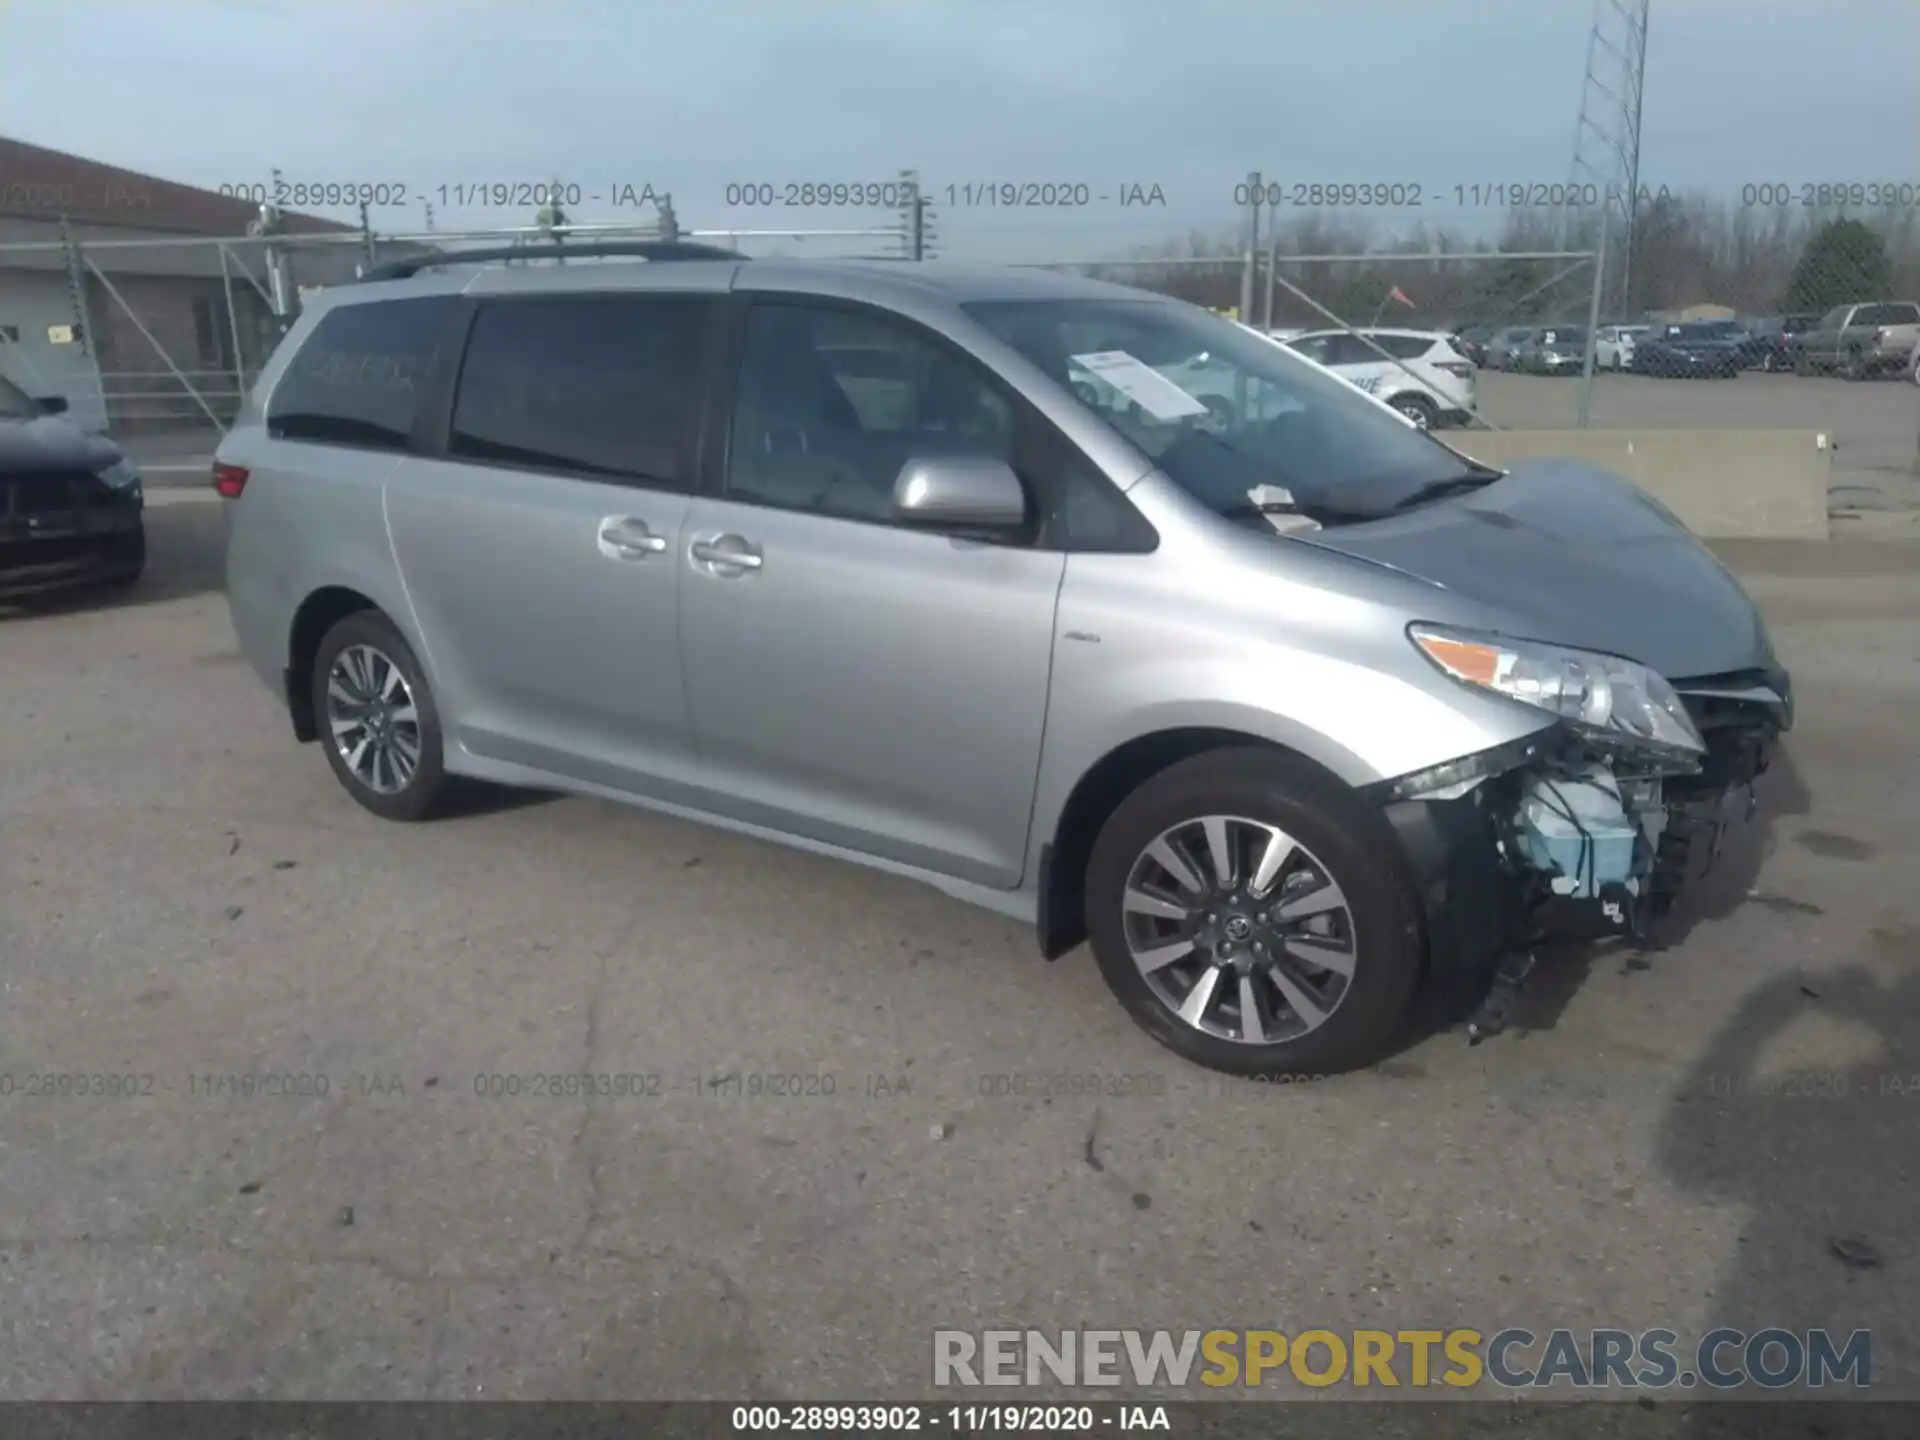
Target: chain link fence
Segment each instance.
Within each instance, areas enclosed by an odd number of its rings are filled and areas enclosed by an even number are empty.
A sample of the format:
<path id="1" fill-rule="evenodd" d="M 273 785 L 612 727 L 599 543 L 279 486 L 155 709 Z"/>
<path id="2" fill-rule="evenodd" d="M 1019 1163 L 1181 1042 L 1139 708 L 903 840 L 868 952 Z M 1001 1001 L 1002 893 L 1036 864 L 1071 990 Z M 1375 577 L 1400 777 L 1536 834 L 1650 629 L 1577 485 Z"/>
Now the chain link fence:
<path id="1" fill-rule="evenodd" d="M 1433 427 L 1561 428 L 1591 425 L 1816 426 L 1834 429 L 1845 467 L 1912 474 L 1920 464 L 1920 411 L 1909 389 L 1835 400 L 1826 385 L 1796 387 L 1787 379 L 1920 380 L 1920 196 L 1894 187 L 1750 187 L 1726 201 L 1665 195 L 1562 214 L 1514 211 L 1497 233 L 1473 241 L 1339 214 L 1277 212 L 1250 176 L 1241 233 L 1126 256 L 1121 242 L 1080 260 L 1036 256 L 1027 261 L 1188 299 L 1276 336 Z M 8 271 L 9 313 L 0 318 L 0 371 L 33 394 L 61 395 L 83 425 L 200 454 L 217 442 L 310 289 L 349 281 L 369 265 L 422 253 L 562 241 L 694 239 L 754 254 L 898 259 L 933 249 L 931 216 L 918 204 L 874 226 L 808 229 L 681 229 L 677 221 L 386 234 L 362 231 L 164 239 L 53 232 L 34 240 L 0 240 L 0 270 Z M 1678 380 L 1744 378 L 1751 372 L 1779 374 L 1779 388 L 1680 386 Z"/>

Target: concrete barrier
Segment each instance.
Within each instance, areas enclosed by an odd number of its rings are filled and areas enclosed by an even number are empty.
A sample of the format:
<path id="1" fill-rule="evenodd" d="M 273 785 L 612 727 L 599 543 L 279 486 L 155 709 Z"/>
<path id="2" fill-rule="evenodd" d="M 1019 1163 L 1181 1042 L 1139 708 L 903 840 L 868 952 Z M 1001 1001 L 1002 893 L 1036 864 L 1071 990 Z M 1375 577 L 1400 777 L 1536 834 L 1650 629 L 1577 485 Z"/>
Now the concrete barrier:
<path id="1" fill-rule="evenodd" d="M 1523 459 L 1568 456 L 1593 463 L 1631 480 L 1656 497 L 1702 538 L 1828 539 L 1828 490 L 1832 459 L 1829 436 L 1812 430 L 1605 429 L 1575 430 L 1446 431 L 1439 436 L 1452 448 L 1488 465 L 1506 468 Z"/>

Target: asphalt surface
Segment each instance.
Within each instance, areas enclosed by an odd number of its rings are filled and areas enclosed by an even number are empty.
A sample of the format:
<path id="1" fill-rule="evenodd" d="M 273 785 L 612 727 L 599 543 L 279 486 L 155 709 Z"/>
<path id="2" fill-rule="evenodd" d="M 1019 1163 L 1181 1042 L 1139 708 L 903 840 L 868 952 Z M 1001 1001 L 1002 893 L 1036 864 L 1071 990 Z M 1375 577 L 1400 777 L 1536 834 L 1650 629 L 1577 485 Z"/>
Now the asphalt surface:
<path id="1" fill-rule="evenodd" d="M 1920 1396 L 1920 897 L 1913 816 L 1920 811 L 1920 550 L 1893 543 L 1724 547 L 1763 605 L 1802 692 L 1800 725 L 1762 789 L 1760 819 L 1735 837 L 1658 954 L 1597 953 L 1560 962 L 1526 993 L 1518 1028 L 1479 1047 L 1432 1034 L 1370 1073 L 1287 1088 L 1232 1083 L 1183 1066 L 1122 1018 L 1084 949 L 1048 966 L 1020 928 L 903 881 L 594 801 L 523 795 L 419 828 L 382 823 L 352 804 L 236 654 L 219 588 L 219 507 L 188 500 L 151 509 L 152 572 L 129 597 L 81 599 L 0 619 L 0 1398 L 366 1398 L 927 1397 L 935 1328 L 1621 1326 L 1871 1329 L 1876 1394 Z M 658 1076 L 657 1095 L 534 1098 L 534 1075 Z M 134 1096 L 29 1093 L 38 1076 L 136 1076 Z M 322 1094 L 242 1094 L 251 1074 Z M 768 1096 L 762 1075 L 798 1076 L 798 1096 Z M 994 1094 L 1016 1073 L 1055 1093 Z"/>

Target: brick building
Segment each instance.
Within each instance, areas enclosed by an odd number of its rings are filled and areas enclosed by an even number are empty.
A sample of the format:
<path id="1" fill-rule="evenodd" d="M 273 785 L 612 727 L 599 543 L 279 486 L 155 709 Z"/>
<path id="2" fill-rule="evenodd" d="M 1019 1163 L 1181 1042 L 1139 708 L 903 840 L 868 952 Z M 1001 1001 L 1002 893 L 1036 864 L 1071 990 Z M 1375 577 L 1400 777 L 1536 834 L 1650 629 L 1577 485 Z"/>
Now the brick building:
<path id="1" fill-rule="evenodd" d="M 257 204 L 0 136 L 0 370 L 34 394 L 65 394 L 75 418 L 92 427 L 126 431 L 207 422 L 188 385 L 225 418 L 271 348 L 280 328 L 262 290 L 270 290 L 264 241 L 244 239 L 260 215 Z M 354 235 L 354 227 L 310 215 L 284 212 L 280 220 L 291 288 L 351 280 L 362 253 L 353 243 L 328 243 L 324 237 Z M 80 259 L 84 285 L 76 291 L 60 230 L 63 217 Z M 224 277 L 219 246 L 181 243 L 197 237 L 231 238 Z"/>

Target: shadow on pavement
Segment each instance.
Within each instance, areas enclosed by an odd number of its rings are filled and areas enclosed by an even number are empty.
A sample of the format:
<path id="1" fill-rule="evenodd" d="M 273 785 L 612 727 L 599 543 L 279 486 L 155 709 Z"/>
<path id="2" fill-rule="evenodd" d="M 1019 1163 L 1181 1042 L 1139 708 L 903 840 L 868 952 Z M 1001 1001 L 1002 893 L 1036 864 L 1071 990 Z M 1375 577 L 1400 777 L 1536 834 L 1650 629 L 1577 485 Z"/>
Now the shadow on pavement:
<path id="1" fill-rule="evenodd" d="M 1746 1215 L 1735 1254 L 1711 1300 L 1712 1323 L 1745 1330 L 1826 1328 L 1841 1350 L 1854 1330 L 1872 1331 L 1873 1392 L 1914 1395 L 1920 1308 L 1914 1302 L 1914 1259 L 1920 1241 L 1920 925 L 1894 921 L 1873 929 L 1850 967 L 1813 976 L 1779 976 L 1750 993 L 1729 1023 L 1710 1041 L 1668 1104 L 1659 1136 L 1657 1161 L 1682 1191 L 1710 1203 L 1739 1206 Z M 1694 1434 L 1721 1435 L 1727 1417 L 1701 1412 Z M 1828 1387 L 1860 1396 L 1851 1383 Z"/>

